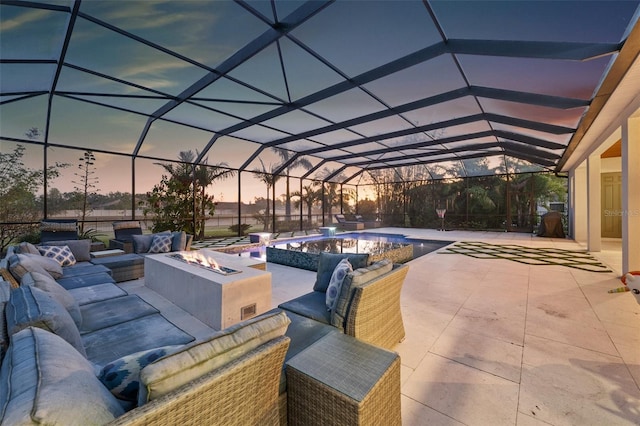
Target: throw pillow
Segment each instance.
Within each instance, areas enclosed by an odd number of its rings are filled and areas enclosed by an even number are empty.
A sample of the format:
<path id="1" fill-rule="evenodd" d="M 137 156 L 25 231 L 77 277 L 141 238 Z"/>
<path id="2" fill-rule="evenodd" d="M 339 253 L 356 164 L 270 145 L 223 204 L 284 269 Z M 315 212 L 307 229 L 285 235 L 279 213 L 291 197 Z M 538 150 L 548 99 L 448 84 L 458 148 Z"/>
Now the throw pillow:
<path id="1" fill-rule="evenodd" d="M 22 286 L 11 291 L 9 301 L 6 306 L 6 316 L 8 335 L 12 336 L 16 333 L 30 326 L 37 327 L 51 332 L 58 335 L 68 342 L 81 354 L 86 358 L 86 354 L 79 331 L 72 318 L 63 306 L 57 301 L 45 292 L 33 286 Z"/>
<path id="2" fill-rule="evenodd" d="M 352 266 L 348 259 L 345 258 L 340 261 L 336 267 L 331 277 L 326 293 L 325 302 L 328 310 L 333 310 L 337 301 L 338 296 L 344 280 L 347 274 L 353 271 Z"/>
<path id="3" fill-rule="evenodd" d="M 132 240 L 134 253 L 145 253 L 149 252 L 149 250 L 152 244 L 153 239 L 155 235 L 172 235 L 171 231 L 163 231 L 158 233 L 150 234 L 132 235 Z"/>
<path id="4" fill-rule="evenodd" d="M 42 245 L 37 247 L 40 254 L 45 257 L 53 259 L 58 262 L 62 266 L 70 266 L 75 264 L 76 260 L 73 254 L 68 246 L 58 246 Z"/>
<path id="5" fill-rule="evenodd" d="M 46 258 L 40 255 L 26 254 L 16 254 L 9 257 L 8 262 L 9 269 L 13 276 L 19 280 L 28 272 L 38 272 L 51 275 L 55 279 L 62 278 L 62 267 L 54 260 Z"/>
<path id="6" fill-rule="evenodd" d="M 171 251 L 172 241 L 172 234 L 154 234 L 151 245 L 148 252 L 151 253 L 167 253 Z"/>
<path id="7" fill-rule="evenodd" d="M 140 371 L 149 364 L 165 356 L 173 353 L 180 349 L 183 345 L 173 345 L 142 351 L 122 357 L 109 363 L 103 367 L 98 375 L 99 379 L 116 398 L 127 401 L 137 402 L 140 376 Z"/>
<path id="8" fill-rule="evenodd" d="M 21 242 L 18 246 L 16 252 L 16 253 L 23 254 L 33 254 L 40 255 L 38 248 L 34 245 L 28 242 Z"/>
<path id="9" fill-rule="evenodd" d="M 68 246 L 75 258 L 77 262 L 91 261 L 90 251 L 91 252 L 91 239 L 80 239 L 78 240 L 70 240 L 50 241 L 46 242 L 46 245 L 51 246 Z"/>
<path id="10" fill-rule="evenodd" d="M 131 240 L 133 243 L 133 253 L 147 253 L 151 246 L 151 242 L 153 239 L 153 234 L 144 234 L 142 235 L 132 235 Z"/>
<path id="11" fill-rule="evenodd" d="M 326 292 L 332 275 L 337 265 L 343 258 L 347 258 L 351 264 L 354 270 L 360 268 L 367 267 L 369 254 L 338 254 L 322 252 L 319 257 L 316 281 L 313 288 L 314 291 Z"/>
<path id="12" fill-rule="evenodd" d="M 92 365 L 59 336 L 37 328 L 29 327 L 12 336 L 10 346 L 1 367 L 0 376 L 3 380 L 0 386 L 0 417 L 3 425 L 97 425 L 108 424 L 125 412 L 116 398 L 107 390 L 97 378 Z"/>
<path id="13" fill-rule="evenodd" d="M 172 252 L 179 251 L 183 251 L 186 249 L 186 245 L 187 237 L 185 232 L 183 231 L 172 232 L 172 237 L 173 237 L 171 250 Z"/>
<path id="14" fill-rule="evenodd" d="M 142 235 L 133 235 L 132 237 L 133 249 L 134 253 L 146 253 L 149 251 L 153 238 L 154 234 L 144 234 Z"/>
<path id="15" fill-rule="evenodd" d="M 42 290 L 58 301 L 69 313 L 74 322 L 78 328 L 82 325 L 82 317 L 78 302 L 76 300 L 69 292 L 49 276 L 36 272 L 29 272 L 23 276 L 21 283 L 24 286 L 33 286 Z"/>

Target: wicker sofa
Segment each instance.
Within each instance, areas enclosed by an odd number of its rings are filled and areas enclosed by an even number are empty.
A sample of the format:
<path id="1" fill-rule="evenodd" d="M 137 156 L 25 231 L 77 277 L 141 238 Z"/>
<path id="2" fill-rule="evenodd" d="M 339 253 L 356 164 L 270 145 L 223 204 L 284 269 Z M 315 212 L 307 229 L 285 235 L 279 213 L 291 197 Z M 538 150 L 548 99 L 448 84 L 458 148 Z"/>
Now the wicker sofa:
<path id="1" fill-rule="evenodd" d="M 3 276 L 11 272 L 11 282 L 0 280 L 0 360 L 0 418 L 3 424 L 45 424 L 74 425 L 99 424 L 212 424 L 212 418 L 218 424 L 280 424 L 279 385 L 285 355 L 289 346 L 289 338 L 284 335 L 290 320 L 284 313 L 271 313 L 242 322 L 198 341 L 168 321 L 153 307 L 134 295 L 130 295 L 113 283 L 105 283 L 66 290 L 41 271 L 24 271 L 32 262 L 15 263 L 19 256 L 14 254 L 12 259 L 3 259 Z"/>
<path id="2" fill-rule="evenodd" d="M 111 281 L 99 284 L 88 274 L 80 281 L 59 281 L 70 287 L 68 291 L 79 305 L 83 320 L 80 340 L 87 358 L 74 346 L 50 331 L 60 331 L 39 323 L 19 329 L 0 320 L 0 330 L 9 328 L 4 343 L 0 342 L 3 365 L 0 371 L 0 396 L 8 398 L 10 402 L 0 400 L 0 415 L 26 423 L 46 420 L 52 424 L 212 424 L 212 418 L 215 424 L 296 424 L 287 400 L 300 400 L 300 390 L 292 393 L 288 388 L 287 365 L 336 333 L 354 341 L 368 342 L 365 355 L 356 355 L 352 362 L 361 363 L 369 358 L 388 357 L 385 353 L 403 338 L 404 332 L 398 296 L 408 268 L 383 261 L 368 266 L 368 255 L 336 255 L 324 254 L 320 260 L 313 292 L 283 304 L 269 312 L 212 335 L 210 340 L 187 343 L 191 338 L 165 319 L 151 306 L 138 300 Z M 114 365 L 138 363 L 144 373 L 151 369 L 150 378 L 140 373 L 141 389 L 153 388 L 153 375 L 168 370 L 161 363 L 155 370 L 137 361 L 142 357 L 161 356 L 161 360 L 177 358 L 176 364 L 205 363 L 209 367 L 187 373 L 184 380 L 153 399 L 140 399 L 123 403 L 118 397 L 115 404 L 101 382 L 88 370 L 102 367 L 101 372 Z M 343 310 L 327 311 L 325 303 L 327 285 L 337 264 L 347 256 L 355 268 L 342 285 Z M 16 378 L 11 376 L 12 365 L 29 358 L 28 367 L 21 367 L 20 382 L 27 377 L 42 377 L 35 381 L 32 400 L 41 395 L 43 412 L 38 411 L 39 405 L 33 402 L 16 408 L 10 397 Z M 53 375 L 59 380 L 80 374 L 85 381 L 78 389 L 91 389 L 99 396 L 83 400 L 81 394 L 56 394 L 47 378 Z M 400 424 L 399 370 L 385 374 L 384 387 L 393 384 L 381 409 L 393 414 L 391 424 Z M 39 367 L 38 360 L 52 358 L 54 364 L 76 366 L 71 370 L 51 372 Z M 10 291 L 7 283 L 0 282 L 0 311 L 12 303 L 11 298 L 17 291 Z M 38 272 L 29 272 L 13 278 L 14 286 L 35 286 L 28 280 Z M 62 412 L 58 408 L 74 400 L 74 407 Z M 45 349 L 45 354 L 30 358 L 28 354 L 38 353 Z M 225 346 L 217 341 L 225 336 L 228 341 Z M 244 347 L 240 353 L 227 345 Z M 230 360 L 218 352 L 234 354 Z M 92 406 L 103 407 L 97 415 Z M 328 402 L 311 400 L 312 405 Z M 156 349 L 176 351 L 155 353 Z M 54 404 L 42 395 L 50 395 Z M 45 335 L 39 328 L 49 328 Z M 106 272 L 94 271 L 99 277 Z M 64 269 L 81 268 L 77 265 Z"/>

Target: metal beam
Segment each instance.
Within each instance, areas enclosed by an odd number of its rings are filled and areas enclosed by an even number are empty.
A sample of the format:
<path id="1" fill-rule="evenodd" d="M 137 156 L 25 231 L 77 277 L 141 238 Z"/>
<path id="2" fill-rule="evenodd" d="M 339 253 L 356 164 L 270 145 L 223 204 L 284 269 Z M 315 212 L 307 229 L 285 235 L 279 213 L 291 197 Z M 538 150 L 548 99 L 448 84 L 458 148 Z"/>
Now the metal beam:
<path id="1" fill-rule="evenodd" d="M 598 89 L 595 95 L 591 106 L 582 118 L 576 131 L 573 135 L 562 157 L 558 163 L 555 171 L 559 173 L 589 130 L 611 96 L 618 88 L 619 85 L 640 53 L 640 20 L 636 20 L 634 27 L 631 30 L 623 46 L 602 83 Z"/>
<path id="2" fill-rule="evenodd" d="M 485 131 L 419 142 L 376 149 L 360 153 L 352 153 L 326 158 L 329 161 L 340 161 L 352 158 L 368 156 L 411 149 L 417 149 L 437 145 L 487 137 L 503 138 L 520 142 L 539 147 L 550 149 L 563 149 L 566 147 L 561 144 L 515 133 L 498 130 L 489 130 Z M 345 143 L 300 152 L 301 155 L 311 155 L 342 148 L 347 148 L 350 146 L 358 145 L 358 141 L 350 141 L 347 146 Z M 384 140 L 388 135 L 378 135 L 378 140 Z M 415 128 L 412 133 L 421 132 L 420 128 Z"/>
<path id="3" fill-rule="evenodd" d="M 507 101 L 547 107 L 561 109 L 568 109 L 580 107 L 588 107 L 591 101 L 587 100 L 547 95 L 522 92 L 510 90 L 475 86 L 469 86 L 473 96 Z"/>
<path id="4" fill-rule="evenodd" d="M 534 58 L 560 60 L 570 60 L 583 61 L 615 53 L 621 48 L 621 43 L 593 43 L 571 42 L 527 41 L 500 40 L 447 39 L 447 48 L 451 54 L 460 54 L 525 58 Z"/>

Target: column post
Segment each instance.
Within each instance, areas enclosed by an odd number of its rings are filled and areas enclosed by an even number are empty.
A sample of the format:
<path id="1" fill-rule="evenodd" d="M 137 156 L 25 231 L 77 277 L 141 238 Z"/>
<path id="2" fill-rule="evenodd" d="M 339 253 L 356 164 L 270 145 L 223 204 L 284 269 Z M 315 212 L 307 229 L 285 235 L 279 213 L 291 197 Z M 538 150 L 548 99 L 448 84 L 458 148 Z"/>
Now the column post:
<path id="1" fill-rule="evenodd" d="M 621 154 L 622 168 L 622 274 L 631 271 L 640 270 L 640 190 L 640 167 L 638 163 L 640 156 L 640 117 L 633 117 L 626 120 L 622 126 Z"/>
<path id="2" fill-rule="evenodd" d="M 597 252 L 601 251 L 601 160 L 599 155 L 593 154 L 587 158 L 587 249 L 592 252 Z"/>

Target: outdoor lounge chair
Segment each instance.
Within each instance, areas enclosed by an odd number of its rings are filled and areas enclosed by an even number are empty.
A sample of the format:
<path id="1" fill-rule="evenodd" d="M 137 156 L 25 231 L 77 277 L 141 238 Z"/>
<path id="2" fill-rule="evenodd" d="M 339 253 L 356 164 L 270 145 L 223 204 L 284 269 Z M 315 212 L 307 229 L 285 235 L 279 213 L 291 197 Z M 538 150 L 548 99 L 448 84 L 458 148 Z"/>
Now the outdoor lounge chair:
<path id="1" fill-rule="evenodd" d="M 113 223 L 114 239 L 109 240 L 109 249 L 120 249 L 127 253 L 134 253 L 133 244 L 133 235 L 142 235 L 142 228 L 139 221 L 118 221 Z"/>
<path id="2" fill-rule="evenodd" d="M 376 228 L 380 227 L 381 222 L 377 221 L 366 221 L 363 217 L 362 215 L 354 215 L 356 221 L 363 223 L 365 228 Z"/>
<path id="3" fill-rule="evenodd" d="M 339 227 L 345 230 L 360 230 L 364 229 L 364 223 L 357 221 L 348 221 L 345 216 L 346 215 L 340 214 L 335 214 L 335 216 L 338 226 Z"/>
<path id="4" fill-rule="evenodd" d="M 43 243 L 53 241 L 76 240 L 78 239 L 78 228 L 76 219 L 47 219 L 40 222 L 40 241 Z"/>

